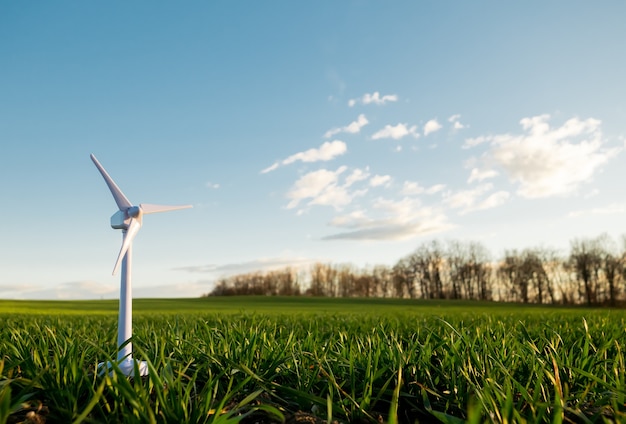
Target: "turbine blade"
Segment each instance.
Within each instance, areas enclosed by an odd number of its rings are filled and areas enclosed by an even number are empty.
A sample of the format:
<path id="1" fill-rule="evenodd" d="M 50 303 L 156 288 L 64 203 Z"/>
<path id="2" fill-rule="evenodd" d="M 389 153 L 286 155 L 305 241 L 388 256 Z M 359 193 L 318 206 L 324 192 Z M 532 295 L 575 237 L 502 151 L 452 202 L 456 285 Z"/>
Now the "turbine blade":
<path id="1" fill-rule="evenodd" d="M 133 240 L 139 230 L 141 226 L 141 222 L 137 219 L 131 217 L 130 223 L 124 237 L 122 245 L 115 264 L 112 275 L 115 275 Z"/>
<path id="2" fill-rule="evenodd" d="M 117 185 L 109 175 L 93 154 L 89 155 L 100 172 L 109 188 L 119 209 L 123 211 L 127 209 L 133 205 L 130 202 Z"/>
<path id="3" fill-rule="evenodd" d="M 164 212 L 182 209 L 192 208 L 192 205 L 167 205 L 147 204 L 143 203 L 139 205 L 141 209 L 144 214 L 148 214 Z"/>

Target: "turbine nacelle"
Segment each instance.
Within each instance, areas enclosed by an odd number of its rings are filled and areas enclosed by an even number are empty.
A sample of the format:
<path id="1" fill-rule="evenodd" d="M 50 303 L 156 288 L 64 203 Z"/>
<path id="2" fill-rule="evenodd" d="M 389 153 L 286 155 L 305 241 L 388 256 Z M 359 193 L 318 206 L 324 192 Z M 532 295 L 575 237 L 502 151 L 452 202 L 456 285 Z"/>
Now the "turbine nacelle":
<path id="1" fill-rule="evenodd" d="M 112 229 L 128 230 L 131 223 L 131 219 L 136 219 L 141 223 L 143 212 L 140 206 L 133 206 L 125 210 L 119 210 L 114 214 L 112 215 L 110 220 Z"/>

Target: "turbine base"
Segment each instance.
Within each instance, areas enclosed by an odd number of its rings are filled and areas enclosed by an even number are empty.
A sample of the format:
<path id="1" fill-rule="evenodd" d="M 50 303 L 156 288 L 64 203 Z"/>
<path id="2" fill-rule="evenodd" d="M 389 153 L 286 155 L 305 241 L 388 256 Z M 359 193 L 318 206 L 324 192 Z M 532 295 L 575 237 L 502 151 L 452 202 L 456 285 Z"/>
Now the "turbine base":
<path id="1" fill-rule="evenodd" d="M 136 363 L 139 374 L 139 377 L 147 376 L 149 373 L 148 369 L 148 365 L 146 361 L 142 361 L 136 360 L 132 358 L 126 358 L 121 361 L 114 364 L 118 367 L 122 374 L 128 377 L 135 377 L 135 365 Z M 100 362 L 98 365 L 98 371 L 100 375 L 101 375 L 108 371 L 108 374 L 111 375 L 115 372 L 113 362 L 108 361 L 106 362 Z"/>

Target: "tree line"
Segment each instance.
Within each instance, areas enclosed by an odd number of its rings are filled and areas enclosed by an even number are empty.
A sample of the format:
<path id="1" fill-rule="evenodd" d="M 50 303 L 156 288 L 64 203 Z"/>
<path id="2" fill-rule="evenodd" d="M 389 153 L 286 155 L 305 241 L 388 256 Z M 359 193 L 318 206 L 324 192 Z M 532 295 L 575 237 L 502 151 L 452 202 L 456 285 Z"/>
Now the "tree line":
<path id="1" fill-rule="evenodd" d="M 478 242 L 448 241 L 444 243 L 437 240 L 422 243 L 416 250 L 399 260 L 393 266 L 383 265 L 361 268 L 348 264 L 314 263 L 306 269 L 288 267 L 278 270 L 240 274 L 219 279 L 208 296 L 244 295 L 407 298 L 418 299 L 457 299 L 545 304 L 577 304 L 618 306 L 624 303 L 626 272 L 626 237 L 621 238 L 621 248 L 606 234 L 593 238 L 582 238 L 571 241 L 569 251 L 565 256 L 552 248 L 538 247 L 521 250 L 506 250 L 501 258 L 495 260 L 486 247 Z"/>

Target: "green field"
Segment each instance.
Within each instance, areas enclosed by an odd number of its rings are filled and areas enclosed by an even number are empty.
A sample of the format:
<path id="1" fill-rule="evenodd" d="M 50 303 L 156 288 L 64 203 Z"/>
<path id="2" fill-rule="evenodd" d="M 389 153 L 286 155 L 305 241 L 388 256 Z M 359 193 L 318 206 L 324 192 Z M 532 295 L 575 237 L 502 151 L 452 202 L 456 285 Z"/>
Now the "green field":
<path id="1" fill-rule="evenodd" d="M 530 307 L 492 303 L 411 301 L 407 300 L 244 297 L 193 299 L 135 299 L 134 304 L 134 357 L 150 362 L 150 377 L 130 380 L 118 374 L 100 376 L 96 371 L 97 363 L 116 357 L 117 301 L 28 302 L 0 300 L 0 422 L 191 422 L 409 422 L 626 422 L 626 371 L 623 352 L 626 345 L 626 310 Z"/>

